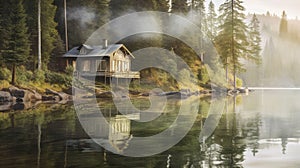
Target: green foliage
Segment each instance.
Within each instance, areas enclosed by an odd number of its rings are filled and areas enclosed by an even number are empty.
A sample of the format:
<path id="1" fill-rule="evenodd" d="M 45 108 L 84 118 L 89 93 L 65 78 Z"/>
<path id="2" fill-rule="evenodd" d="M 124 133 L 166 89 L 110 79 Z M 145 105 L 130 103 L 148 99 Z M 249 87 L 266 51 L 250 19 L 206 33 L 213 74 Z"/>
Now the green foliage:
<path id="1" fill-rule="evenodd" d="M 74 67 L 70 65 L 68 65 L 65 70 L 65 73 L 70 76 L 72 76 L 74 72 Z"/>
<path id="2" fill-rule="evenodd" d="M 242 79 L 238 78 L 237 79 L 236 83 L 237 87 L 242 87 L 243 85 L 243 83 Z"/>
<path id="3" fill-rule="evenodd" d="M 37 83 L 44 83 L 45 79 L 45 72 L 41 70 L 37 70 L 34 74 L 33 77 L 33 81 Z"/>
<path id="4" fill-rule="evenodd" d="M 207 66 L 208 67 L 202 66 L 200 70 L 199 76 L 200 74 L 199 78 L 201 82 L 201 83 L 205 84 L 209 82 L 210 78 L 209 74 L 208 73 L 207 68 L 210 68 Z"/>
<path id="5" fill-rule="evenodd" d="M 218 24 L 217 19 L 217 15 L 215 11 L 215 6 L 213 2 L 211 1 L 210 0 L 207 16 L 207 34 L 211 41 L 213 41 L 215 37 L 217 34 L 217 28 Z"/>
<path id="6" fill-rule="evenodd" d="M 260 28 L 260 23 L 258 19 L 255 14 L 254 14 L 249 25 L 249 53 L 248 58 L 252 60 L 256 63 L 259 64 L 261 60 L 260 55 L 261 50 L 260 43 L 261 45 Z"/>
<path id="7" fill-rule="evenodd" d="M 77 46 L 85 42 L 92 34 L 95 31 L 104 24 L 108 23 L 110 17 L 109 4 L 110 0 L 97 0 L 86 2 L 88 1 L 82 0 L 71 0 L 67 2 L 70 9 L 68 12 L 68 19 L 69 19 L 68 23 L 69 45 L 70 48 L 76 46 Z M 125 6 L 128 3 L 123 1 L 122 0 L 121 4 Z M 99 42 L 100 43 L 102 43 L 101 36 Z M 62 22 L 61 25 L 65 25 Z"/>
<path id="8" fill-rule="evenodd" d="M 0 80 L 0 89 L 7 88 L 11 85 L 10 84 L 7 80 Z"/>
<path id="9" fill-rule="evenodd" d="M 63 54 L 60 52 L 64 50 L 63 44 L 56 28 L 58 23 L 54 20 L 57 8 L 54 4 L 54 0 L 43 0 L 41 3 L 41 26 L 42 32 L 41 30 L 42 36 L 41 35 L 42 43 L 42 66 L 43 70 L 48 69 L 48 64 L 55 59 L 56 56 L 60 56 Z M 38 42 L 38 0 L 25 0 L 25 7 L 28 14 L 27 21 L 28 26 L 29 24 L 30 37 L 31 47 L 31 56 L 30 65 L 34 65 L 37 63 L 38 47 L 37 40 Z M 35 68 L 31 66 L 31 69 L 34 70 Z M 53 65 L 50 67 L 54 69 Z"/>
<path id="10" fill-rule="evenodd" d="M 53 1 L 55 0 L 43 0 L 41 4 L 41 18 L 42 22 L 41 29 L 43 30 L 42 33 L 42 66 L 44 70 L 46 70 L 51 57 L 52 52 L 55 48 L 55 44 L 58 39 L 59 39 L 57 30 L 56 29 L 57 24 L 54 20 L 55 15 L 57 7 L 53 5 Z"/>
<path id="11" fill-rule="evenodd" d="M 16 82 L 18 84 L 25 84 L 33 80 L 33 73 L 30 71 L 26 70 L 25 66 L 20 66 L 16 68 L 16 73 L 17 77 Z"/>
<path id="12" fill-rule="evenodd" d="M 234 77 L 234 87 L 236 87 L 236 73 L 245 71 L 244 65 L 241 63 L 241 59 L 255 60 L 258 57 L 252 57 L 248 49 L 249 44 L 247 35 L 248 29 L 247 25 L 244 23 L 245 17 L 244 13 L 245 9 L 242 5 L 242 0 L 230 0 L 222 4 L 219 9 L 220 13 L 219 19 L 221 23 L 219 27 L 219 34 L 217 35 L 215 43 L 223 65 L 225 69 L 232 72 Z"/>
<path id="13" fill-rule="evenodd" d="M 27 31 L 28 29 L 26 23 L 26 18 L 27 16 L 23 7 L 23 0 L 9 0 L 7 1 L 1 1 L 0 6 L 2 7 L 1 14 L 1 24 L 2 26 L 0 44 L 1 42 L 1 48 L 0 48 L 3 61 L 4 62 L 9 65 L 13 64 L 16 65 L 22 65 L 26 62 L 29 55 L 30 48 L 29 47 L 28 33 Z"/>
<path id="14" fill-rule="evenodd" d="M 58 84 L 63 85 L 67 87 L 73 86 L 72 85 L 72 76 L 71 76 L 64 74 L 55 72 L 47 71 L 45 74 L 45 79 L 46 77 L 45 81 L 51 84 Z"/>
<path id="15" fill-rule="evenodd" d="M 9 69 L 5 68 L 0 68 L 0 80 L 7 80 L 8 81 L 10 79 L 11 75 L 11 71 Z"/>

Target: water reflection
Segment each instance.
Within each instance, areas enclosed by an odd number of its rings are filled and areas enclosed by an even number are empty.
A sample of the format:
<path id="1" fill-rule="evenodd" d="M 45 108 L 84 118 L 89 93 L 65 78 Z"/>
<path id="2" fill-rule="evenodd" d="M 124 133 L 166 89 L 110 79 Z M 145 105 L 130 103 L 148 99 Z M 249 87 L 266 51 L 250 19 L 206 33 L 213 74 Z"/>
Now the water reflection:
<path id="1" fill-rule="evenodd" d="M 75 112 L 71 105 L 63 105 L 51 107 L 47 105 L 41 105 L 37 109 L 18 112 L 0 113 L 0 167 L 131 167 L 260 167 L 297 167 L 300 163 L 298 155 L 300 151 L 300 122 L 300 106 L 298 102 L 300 92 L 281 91 L 277 92 L 266 91 L 253 93 L 248 96 L 221 98 L 214 100 L 214 104 L 224 104 L 224 109 L 218 117 L 209 112 L 210 99 L 201 99 L 199 111 L 192 128 L 186 136 L 176 145 L 163 153 L 152 156 L 140 158 L 127 157 L 114 154 L 99 146 L 84 132 Z M 163 114 L 154 121 L 147 123 L 139 123 L 130 119 L 138 119 L 138 115 L 132 113 L 124 114 L 119 113 L 112 103 L 108 102 L 100 107 L 103 114 L 102 118 L 95 114 L 83 113 L 81 118 L 92 119 L 97 126 L 88 128 L 90 134 L 94 134 L 105 143 L 109 144 L 114 150 L 125 151 L 132 145 L 132 136 L 147 136 L 156 134 L 168 128 L 177 119 L 179 102 L 169 101 Z M 210 121 L 214 122 L 219 120 L 217 127 L 211 134 L 205 134 L 205 124 Z M 135 107 L 144 108 L 145 100 L 139 100 Z M 199 134 L 201 130 L 206 137 L 199 141 Z M 108 122 L 108 126 L 102 123 L 104 119 Z M 169 135 L 175 134 L 170 131 Z"/>

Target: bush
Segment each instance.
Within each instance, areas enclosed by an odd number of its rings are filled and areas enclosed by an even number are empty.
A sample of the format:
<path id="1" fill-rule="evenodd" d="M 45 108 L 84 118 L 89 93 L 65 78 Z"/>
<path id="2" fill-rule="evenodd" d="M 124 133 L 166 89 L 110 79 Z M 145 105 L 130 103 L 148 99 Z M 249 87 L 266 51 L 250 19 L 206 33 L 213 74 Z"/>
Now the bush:
<path id="1" fill-rule="evenodd" d="M 9 69 L 5 68 L 0 68 L 0 80 L 10 80 L 11 76 L 11 71 Z"/>
<path id="2" fill-rule="evenodd" d="M 0 89 L 7 88 L 11 85 L 10 84 L 8 81 L 4 80 L 0 80 Z"/>
<path id="3" fill-rule="evenodd" d="M 32 80 L 33 74 L 31 71 L 27 71 L 25 67 L 23 66 L 19 66 L 21 67 L 17 67 L 16 70 L 16 80 L 17 84 L 24 84 L 30 82 Z"/>
<path id="4" fill-rule="evenodd" d="M 236 80 L 236 86 L 238 87 L 242 87 L 243 86 L 243 82 L 242 79 L 238 78 Z"/>
<path id="5" fill-rule="evenodd" d="M 33 76 L 33 81 L 36 82 L 40 83 L 44 83 L 45 79 L 45 72 L 41 70 L 39 70 L 35 72 Z"/>
<path id="6" fill-rule="evenodd" d="M 74 70 L 73 66 L 69 65 L 68 65 L 65 70 L 66 74 L 70 76 L 72 76 L 74 71 Z"/>
<path id="7" fill-rule="evenodd" d="M 60 73 L 48 71 L 45 75 L 45 81 L 51 84 L 55 84 L 66 85 L 64 86 L 68 87 L 72 86 L 72 77 L 68 75 Z"/>

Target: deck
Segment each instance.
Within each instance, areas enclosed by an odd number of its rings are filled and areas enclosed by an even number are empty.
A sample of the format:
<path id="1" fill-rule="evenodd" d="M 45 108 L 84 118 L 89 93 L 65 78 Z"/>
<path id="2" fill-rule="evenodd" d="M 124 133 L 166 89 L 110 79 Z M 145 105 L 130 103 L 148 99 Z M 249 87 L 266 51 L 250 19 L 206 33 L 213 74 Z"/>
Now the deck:
<path id="1" fill-rule="evenodd" d="M 140 78 L 140 72 L 130 71 L 126 72 L 79 72 L 80 76 L 87 77 L 93 77 L 97 76 L 97 77 L 118 78 L 125 78 L 123 79 L 129 78 L 127 79 L 132 78 L 130 79 L 135 78 Z"/>

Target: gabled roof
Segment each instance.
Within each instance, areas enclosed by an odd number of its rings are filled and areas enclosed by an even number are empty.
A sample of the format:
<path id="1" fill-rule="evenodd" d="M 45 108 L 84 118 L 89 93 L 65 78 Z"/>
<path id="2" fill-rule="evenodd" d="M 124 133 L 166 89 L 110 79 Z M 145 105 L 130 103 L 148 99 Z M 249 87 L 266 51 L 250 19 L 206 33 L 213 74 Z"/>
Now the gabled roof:
<path id="1" fill-rule="evenodd" d="M 127 51 L 132 58 L 134 58 L 134 57 L 130 51 L 122 44 L 114 44 L 110 45 L 106 48 L 103 48 L 103 46 L 92 46 L 84 44 L 83 44 L 80 46 L 74 47 L 65 54 L 64 53 L 63 57 L 68 58 L 76 58 L 93 57 L 102 57 L 107 56 L 109 57 L 115 52 L 122 48 Z M 80 51 L 83 47 L 87 50 L 86 54 L 81 54 Z"/>

